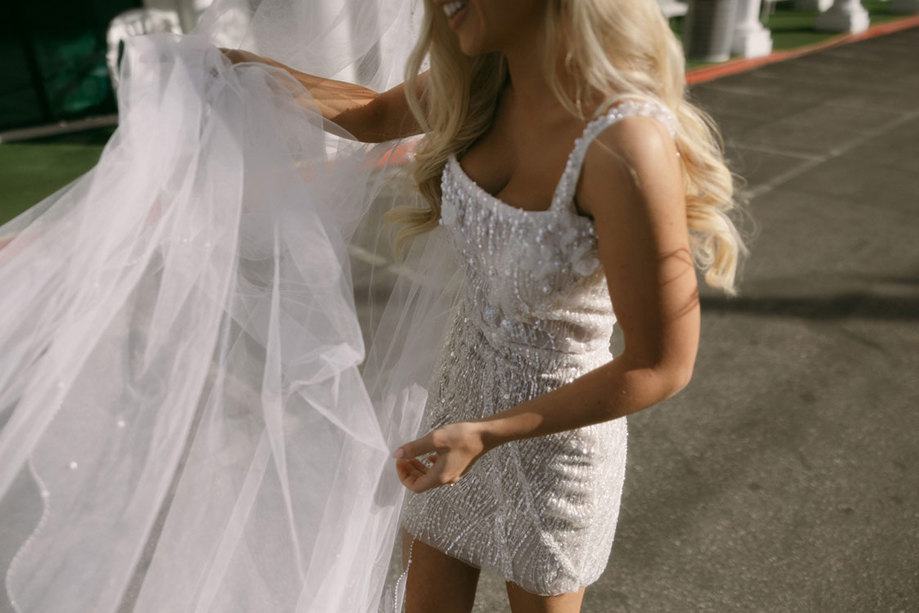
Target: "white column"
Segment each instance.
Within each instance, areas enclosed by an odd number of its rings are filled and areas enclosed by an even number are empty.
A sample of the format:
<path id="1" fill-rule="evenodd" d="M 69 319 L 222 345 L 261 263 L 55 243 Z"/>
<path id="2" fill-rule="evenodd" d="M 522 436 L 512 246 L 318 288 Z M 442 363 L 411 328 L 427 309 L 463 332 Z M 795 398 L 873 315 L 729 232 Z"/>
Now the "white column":
<path id="1" fill-rule="evenodd" d="M 175 12 L 179 17 L 183 32 L 190 32 L 195 25 L 202 12 L 211 4 L 212 0 L 143 0 L 143 6 L 147 8 L 171 11 Z"/>
<path id="2" fill-rule="evenodd" d="M 890 6 L 891 13 L 902 14 L 914 14 L 919 13 L 919 0 L 892 0 L 891 7 Z"/>
<path id="3" fill-rule="evenodd" d="M 861 4 L 859 0 L 835 0 L 831 8 L 825 12 L 818 15 L 815 24 L 815 28 L 820 31 L 858 33 L 867 29 L 869 24 L 869 17 L 868 13 Z"/>
<path id="4" fill-rule="evenodd" d="M 772 43 L 771 32 L 763 26 L 759 19 L 761 3 L 762 0 L 738 0 L 735 25 L 732 42 L 732 53 L 744 57 L 751 58 L 769 55 L 772 50 Z"/>

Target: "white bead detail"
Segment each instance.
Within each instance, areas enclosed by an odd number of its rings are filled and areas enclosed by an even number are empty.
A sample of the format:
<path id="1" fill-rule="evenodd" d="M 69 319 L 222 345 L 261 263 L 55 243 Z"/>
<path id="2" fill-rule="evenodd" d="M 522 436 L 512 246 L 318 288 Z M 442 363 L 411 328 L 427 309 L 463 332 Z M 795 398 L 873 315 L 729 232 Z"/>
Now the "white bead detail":
<path id="1" fill-rule="evenodd" d="M 447 423 L 480 419 L 549 392 L 610 361 L 609 342 L 615 320 L 597 250 L 597 236 L 591 219 L 578 215 L 572 200 L 586 149 L 599 133 L 627 114 L 646 114 L 670 121 L 665 109 L 627 101 L 591 123 L 575 144 L 548 209 L 539 212 L 517 209 L 486 192 L 466 175 L 454 155 L 450 157 L 442 175 L 441 223 L 466 278 L 430 388 L 421 431 L 425 433 Z M 402 525 L 410 534 L 469 564 L 496 569 L 506 578 L 535 593 L 571 592 L 593 581 L 604 569 L 614 534 L 625 468 L 626 427 L 623 419 L 605 423 L 501 445 L 482 456 L 463 477 L 462 487 L 439 487 L 419 495 L 408 493 L 402 512 Z"/>

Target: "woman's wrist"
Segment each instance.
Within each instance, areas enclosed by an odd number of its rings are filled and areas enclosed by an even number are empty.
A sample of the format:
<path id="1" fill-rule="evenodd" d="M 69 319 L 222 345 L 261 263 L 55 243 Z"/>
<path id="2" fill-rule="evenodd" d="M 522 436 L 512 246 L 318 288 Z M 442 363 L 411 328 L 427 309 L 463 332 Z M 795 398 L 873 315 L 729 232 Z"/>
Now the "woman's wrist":
<path id="1" fill-rule="evenodd" d="M 486 452 L 505 443 L 512 440 L 503 433 L 500 422 L 493 417 L 490 417 L 470 422 L 474 427 L 477 435 L 485 451 Z"/>

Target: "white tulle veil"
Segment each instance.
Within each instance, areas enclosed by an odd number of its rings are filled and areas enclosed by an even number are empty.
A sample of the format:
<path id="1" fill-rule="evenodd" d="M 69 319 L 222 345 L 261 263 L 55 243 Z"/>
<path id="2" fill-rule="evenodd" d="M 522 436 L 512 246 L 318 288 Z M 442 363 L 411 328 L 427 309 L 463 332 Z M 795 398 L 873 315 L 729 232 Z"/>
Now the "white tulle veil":
<path id="1" fill-rule="evenodd" d="M 211 7 L 192 36 L 150 35 L 128 41 L 119 90 L 119 126 L 93 170 L 0 228 L 0 569 L 5 582 L 0 610 L 27 612 L 374 612 L 399 606 L 386 578 L 404 490 L 395 475 L 391 451 L 417 434 L 428 381 L 455 295 L 456 274 L 437 231 L 415 242 L 404 261 L 394 262 L 380 219 L 386 208 L 419 198 L 398 161 L 407 143 L 360 144 L 320 116 L 305 90 L 283 71 L 260 64 L 230 64 L 216 46 L 243 47 L 307 72 L 356 82 L 381 90 L 399 82 L 421 8 L 406 0 L 340 0 L 337 9 L 307 0 L 230 0 Z"/>

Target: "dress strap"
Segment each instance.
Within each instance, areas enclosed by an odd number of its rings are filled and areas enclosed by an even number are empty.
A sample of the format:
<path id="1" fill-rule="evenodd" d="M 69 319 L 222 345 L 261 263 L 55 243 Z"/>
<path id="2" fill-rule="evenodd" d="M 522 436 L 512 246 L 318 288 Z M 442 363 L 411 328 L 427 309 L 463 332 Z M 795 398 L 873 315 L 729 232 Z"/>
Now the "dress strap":
<path id="1" fill-rule="evenodd" d="M 675 137 L 677 125 L 677 121 L 672 112 L 662 103 L 648 100 L 627 99 L 609 108 L 607 112 L 588 123 L 582 135 L 577 139 L 571 152 L 564 172 L 555 193 L 551 208 L 572 207 L 574 195 L 585 156 L 589 146 L 597 136 L 610 126 L 626 116 L 637 115 L 653 117 L 665 124 L 671 136 Z"/>

